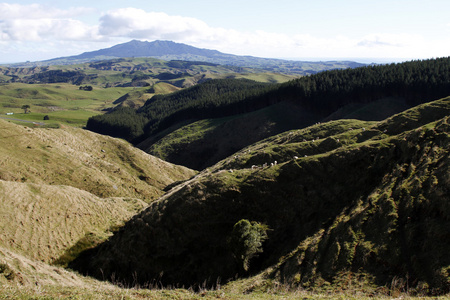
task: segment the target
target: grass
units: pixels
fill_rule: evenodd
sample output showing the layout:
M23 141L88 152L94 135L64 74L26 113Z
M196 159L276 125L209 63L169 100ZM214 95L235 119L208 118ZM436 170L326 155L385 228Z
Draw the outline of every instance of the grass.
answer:
M184 165L197 170L201 170L213 165L222 159L251 144L267 137L284 131L290 128L310 124L315 118L314 114L305 112L294 106L287 103L281 103L247 114L215 119L205 120L194 122L189 121L175 125L171 129L161 133L159 137L151 137L138 146L150 153L173 163Z
M102 136L79 128L65 127L59 129L23 127L0 119L2 142L0 146L0 228L0 244L35 259L48 262L57 262L64 265L84 249L94 246L111 235L112 228L116 228L147 204L141 200L150 202L163 194L164 186L179 180L185 180L195 173L187 168L172 165L150 156L135 148L124 141Z
M242 219L264 223L272 229L259 257L250 262L249 274L239 274L241 279L249 276L253 283L247 282L241 293L266 293L280 285L294 290L303 289L332 294L354 292L358 295L392 296L407 292L413 295L446 293L449 281L447 266L448 241L439 236L445 234L448 221L445 217L448 179L448 126L449 98L417 107L381 122L367 122L355 120L341 120L312 126L301 130L290 131L266 139L241 150L191 179L172 189L156 203L141 213L88 257L75 261L74 267L97 277L99 267L110 266L107 277L114 273L128 283L137 278L153 278L164 271L164 284L169 285L178 282L187 285L195 285L200 278L235 278L237 272L231 251L226 242L234 223ZM137 273L135 278L127 277L132 270ZM205 285L210 286L215 282L207 281Z
M66 126L60 129L33 128L16 125L0 119L3 142L0 147L0 179L11 181L23 181L41 184L53 184L68 185L85 190L100 197L125 197L138 198L150 201L158 197L167 184L190 177L194 172L182 167L174 166L150 156L135 148L127 142L100 135L81 129ZM164 171L156 169L161 167Z
M103 109L114 107L113 103L116 99L132 90L132 88L108 88L94 87L93 91L87 91L79 90L78 86L67 84L34 84L13 83L9 84L2 84L0 91L0 115L5 116L7 112L15 114L7 117L28 120L39 122L43 122L44 116L48 115L50 119L49 123L57 122L68 125L80 127L85 126L87 119L92 116L102 113ZM21 107L28 104L32 113L25 114Z
M157 300L176 299L178 300L211 299L246 300L265 299L285 300L296 299L322 299L326 300L339 299L357 300L380 299L405 299L417 300L421 299L444 300L450 298L445 296L434 297L418 296L412 296L406 293L395 293L395 295L386 294L372 295L365 295L355 291L315 292L304 290L290 290L276 284L266 292L258 291L243 293L233 288L224 287L217 290L202 290L197 292L187 289L147 289L121 288L100 282L88 282L81 286L32 286L0 285L0 299L93 299L153 299Z
M122 287L94 280L29 258L56 257L70 260L82 250L93 246L106 237L107 227L97 232L85 227L81 233L71 233L72 239L49 239L51 231L59 230L60 238L64 228L76 229L66 217L80 213L94 229L109 221L95 221L94 210L82 202L88 200L100 208L104 218L109 213L119 213L116 206L128 205L131 210L138 209L135 202L113 198L101 199L78 190L57 185L0 181L0 195L9 195L2 198L2 220L11 220L0 224L5 241L13 237L15 246L0 245L0 295L0 299L139 299L143 298L160 299L387 299L449 299L449 296L425 297L428 292L426 284L408 288L401 276L394 277L386 284L374 285L373 273L339 269L341 265L370 258L367 253L375 255L395 248L383 234L396 234L402 213L414 217L414 211L406 211L416 203L442 199L446 168L444 159L448 153L445 142L448 135L448 117L428 124L422 124L420 115L431 111L424 106L379 123L351 120L340 120L278 135L246 148L192 179L177 186L123 229L122 233L132 228L132 236L124 235L126 248L118 252L132 260L139 251L130 257L125 250L136 249L135 239L157 257L169 253L169 262L177 262L180 256L190 255L188 261L194 261L194 269L206 266L194 256L203 251L215 259L217 249L210 245L220 245L220 237L227 230L214 231L222 224L234 224L235 219L266 220L272 230L268 241L273 243L267 254L275 252L274 244L289 248L271 266L251 277L235 280L212 291L200 285L195 289L170 288L160 289L158 284L141 283L141 289ZM29 129L0 121L4 142L2 157L10 157L21 148L22 156L12 164L6 159L0 160L2 176L26 175L25 182L37 182L32 173L37 165L27 158L26 151L39 149L44 154L41 158L33 152L33 159L41 159L47 164L52 161L51 149L66 144L77 151L71 155L82 158L78 152L95 155L90 149L101 143L107 167L102 172L113 170L113 156L128 164L136 164L128 171L136 175L146 171L136 152L125 155L126 144L109 138L86 135L80 129ZM408 164L399 162L367 194L367 199L343 191L348 181L359 190L368 184L363 177L377 169L390 170L383 165L383 158L396 153L388 150L395 144L401 156ZM445 259L445 241L439 238L439 223L421 223L420 228L426 231L425 237L437 235L434 243L414 239L418 244L431 245L434 259ZM292 228L282 241L272 241L278 237L272 233L285 224L300 224L303 229L313 233L291 243L287 237L300 235ZM345 204L339 209L332 200L323 205L323 200L343 192L346 198L357 198L353 204ZM250 165L258 160L268 162L278 159L278 166L253 171ZM320 219L321 230L314 231L315 212L330 213L330 218ZM404 133L388 134L398 120L407 128L416 127ZM207 267L227 268L228 262L205 259ZM372 167L356 174L350 166L367 165L369 161ZM429 104L446 116L444 101ZM302 196L302 186L319 186ZM414 126L402 122L405 116L413 119ZM328 276L324 270L337 270L336 276ZM59 249L57 255L44 254L53 249ZM433 208L424 204L423 215ZM299 201L299 215L292 214L296 206ZM398 198L400 193L408 193L412 197ZM138 258L139 265L153 265ZM427 190L435 191L427 198L423 198ZM17 230L22 227L30 232L22 234ZM155 239L162 251L153 248ZM395 259L395 250L386 259ZM331 143L340 138L341 146ZM149 235L153 237L148 245L145 240ZM435 266L444 276L446 270ZM157 219L159 223L152 223L150 216ZM47 224L54 224L54 229L46 228ZM190 216L194 216L194 222L187 222ZM78 140L93 142L83 145ZM46 215L54 221L46 223ZM299 155L308 150L308 157ZM189 240L189 233L198 238ZM179 272L183 265L176 263ZM14 143L7 139L15 136ZM153 227L138 226L146 223ZM58 160L60 166L68 164ZM406 200L404 208L398 206ZM38 136L44 143L35 141ZM20 176L16 176L17 181L23 181ZM429 143L421 143L429 137ZM206 240L206 245L197 245ZM194 245L195 251L188 250Z
M190 76L171 82L148 80L154 92L146 93L148 87L139 88L114 86L106 88L104 87L107 83L123 81L123 73L116 71L101 71L94 69L87 69L86 74L99 75L93 82L88 84L93 85L93 91L80 90L78 86L66 83L44 84L6 83L0 84L0 116L10 112L15 114L9 118L19 118L38 122L42 122L44 116L49 115L50 123L57 122L71 126L84 127L89 117L100 114L116 106L116 100L126 95L138 94L140 95L130 97L125 105L139 107L155 94L172 93L182 88L191 86L197 83L196 76ZM258 81L267 82L283 82L293 78L292 76L263 73L248 73L240 75L232 74L227 71L215 71L213 75L205 75L205 78L222 78L226 77L247 78ZM132 67L133 63L121 62L117 67L118 69ZM31 113L24 115L22 105L30 105ZM62 69L75 69L81 66L66 66ZM135 63L145 63L145 60L135 60ZM167 70L158 68L155 72L162 72ZM197 72L211 72L207 70L197 70ZM222 67L209 67L219 69Z

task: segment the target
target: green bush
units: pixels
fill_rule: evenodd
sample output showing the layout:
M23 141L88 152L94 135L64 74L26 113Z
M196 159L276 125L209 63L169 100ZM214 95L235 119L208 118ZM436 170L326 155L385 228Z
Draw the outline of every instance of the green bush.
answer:
M264 241L268 238L267 232L268 226L254 221L251 222L245 219L242 219L235 224L231 233L229 240L229 244L235 258L242 269L247 272L249 269L249 265L250 259L258 254L263 252L262 245Z

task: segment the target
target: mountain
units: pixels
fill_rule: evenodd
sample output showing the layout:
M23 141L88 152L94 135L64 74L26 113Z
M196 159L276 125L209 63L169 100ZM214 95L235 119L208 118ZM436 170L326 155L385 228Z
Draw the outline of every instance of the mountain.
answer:
M39 65L61 65L74 64L120 58L143 57L149 57L156 58L168 61L171 60L198 61L231 66L256 68L268 72L302 75L311 74L326 70L352 68L366 65L360 63L349 61L334 61L318 62L296 61L248 56L242 56L227 54L214 50L202 49L180 43L176 43L171 41L155 41L151 42L143 41L133 40L126 43L116 45L109 48L83 53L79 55L66 57L62 57L35 63L28 63L22 66Z
M342 290L356 286L369 290L374 294L387 287L418 293L442 294L450 292L450 241L449 236L450 154L450 97L417 106L382 121L337 120L279 134L253 144L203 171L194 178L172 188L169 192L129 221L105 243L83 253L70 266L81 272L98 278L112 279L124 285L158 282L165 286L213 286L232 279L256 276L246 281L238 281L244 292L261 291L280 285L290 288L334 288Z
M113 57L118 58L141 57L155 57L157 58L167 56L190 55L194 55L208 57L229 57L233 55L224 54L216 50L200 49L187 45L170 41L158 41L150 42L134 40L126 43L116 45L109 48L90 52L86 52L76 56L72 56L71 59L90 59L98 57Z

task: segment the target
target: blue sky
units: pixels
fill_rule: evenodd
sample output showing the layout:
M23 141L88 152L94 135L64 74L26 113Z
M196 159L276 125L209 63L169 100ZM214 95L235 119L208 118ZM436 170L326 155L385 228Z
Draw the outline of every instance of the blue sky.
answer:
M236 0L221 1L205 0L133 0L91 0L65 1L47 0L39 1L18 0L0 3L0 62L34 61L72 55L108 47L134 39L151 41L156 40L170 40L202 48L215 49L227 53L265 57L301 59L351 59L359 61L395 61L450 56L450 0L379 0L375 1L369 0L280 0L276 1Z

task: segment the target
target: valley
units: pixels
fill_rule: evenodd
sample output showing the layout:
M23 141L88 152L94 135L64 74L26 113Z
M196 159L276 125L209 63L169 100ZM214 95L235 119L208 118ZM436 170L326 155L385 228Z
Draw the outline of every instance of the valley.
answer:
M450 58L444 58L376 66L362 66L348 62L302 65L274 60L230 56L219 52L166 42L145 43L134 41L111 48L50 61L0 67L0 299L198 299L325 299L422 298L445 299L450 292L449 227L450 175Z

